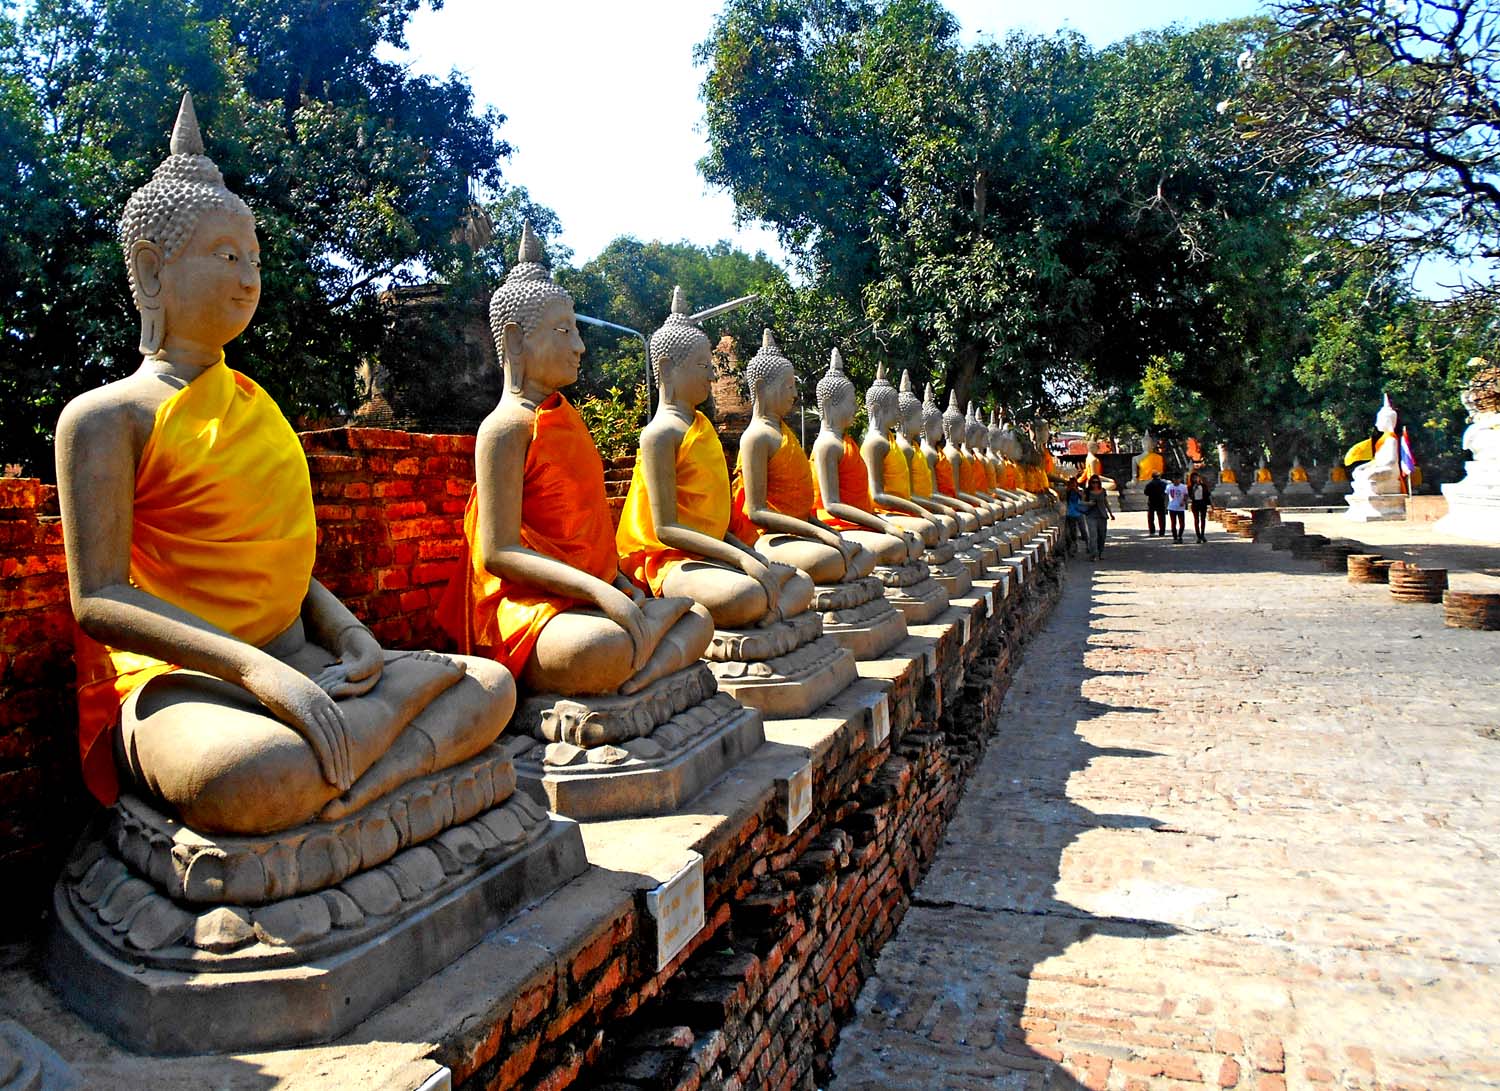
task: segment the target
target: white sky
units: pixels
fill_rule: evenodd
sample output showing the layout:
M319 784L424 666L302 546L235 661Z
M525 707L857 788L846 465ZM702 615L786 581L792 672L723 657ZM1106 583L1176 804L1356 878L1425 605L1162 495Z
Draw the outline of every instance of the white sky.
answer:
M735 228L733 202L726 193L710 190L695 168L707 149L698 94L703 72L692 64L693 47L707 37L721 4L712 0L553 0L541 3L447 0L438 12L422 8L409 25L407 62L417 71L443 76L456 69L469 79L477 100L508 115L500 133L515 149L503 166L506 178L558 213L577 265L589 260L618 235L708 245L726 238L751 254L760 248L779 262L784 258L772 232L760 225ZM1256 9L1254 0L1059 0L1044 6L990 0L948 0L968 36L1019 29L1047 33L1065 25L1081 31L1098 47L1141 29L1246 15Z

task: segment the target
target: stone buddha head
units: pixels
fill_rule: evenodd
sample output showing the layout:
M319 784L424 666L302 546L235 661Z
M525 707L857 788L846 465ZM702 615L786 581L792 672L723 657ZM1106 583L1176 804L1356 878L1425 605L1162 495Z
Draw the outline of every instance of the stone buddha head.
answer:
M921 426L923 439L926 444L935 449L943 438L944 416L936 401L932 385L928 383L925 388L922 406Z
M260 294L260 256L253 215L242 199L227 189L221 172L206 154L190 94L184 94L170 141L170 155L157 167L149 181L130 196L118 227L132 296L141 318L140 351L148 356L161 350L170 338L210 349L220 348L243 332L254 314Z
M772 416L780 420L793 410L797 397L797 386L794 365L781 351L771 330L764 329L760 348L745 365L745 375L750 395L757 414Z
M853 384L846 376L841 354L836 347L831 351L829 366L816 386L816 397L819 413L825 429L840 435L846 432L854 417L857 407L857 393Z
M922 402L914 392L908 371L903 370L897 397L897 434L908 439L919 435L921 430L923 407Z
M518 395L527 384L542 397L576 382L584 346L578 332L572 296L554 282L550 270L543 264L540 244L527 221L523 226L516 264L492 295L489 306L490 325L505 376L507 390Z
M948 446L954 451L960 451L966 437L966 417L959 407L956 391L950 391L949 405L942 415L942 429Z
M700 405L708 398L713 377L710 340L700 326L690 320L688 306L681 286L673 289L670 313L662 326L652 334L649 341L651 365L662 393L663 402L679 402L695 406Z
M977 455L984 448L986 441L986 428L980 416L977 405L971 401L966 426L966 439L968 449Z
M877 374L866 395L866 406L870 431L881 436L888 436L891 430L897 424L899 413L899 402L897 389L885 378L884 367L881 363L877 368Z

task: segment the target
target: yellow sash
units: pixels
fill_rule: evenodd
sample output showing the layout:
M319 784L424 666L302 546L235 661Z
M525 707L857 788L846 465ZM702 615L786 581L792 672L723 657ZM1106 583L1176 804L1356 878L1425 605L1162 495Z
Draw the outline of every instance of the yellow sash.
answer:
M264 645L297 619L311 579L316 543L316 528L308 468L299 439L273 400L251 379L227 367L222 359L159 406L136 472L129 574L131 584L253 645ZM119 792L113 762L112 736L123 700L151 677L176 668L151 657L102 645L76 630L81 751L86 784L100 800L110 804Z
M699 411L682 441L676 458L676 494L678 522L714 538L723 539L729 528L732 509L728 470L721 442L709 420ZM622 571L640 586L659 596L662 582L671 566L693 557L659 542L650 509L648 486L642 459L638 457L616 535L616 545Z

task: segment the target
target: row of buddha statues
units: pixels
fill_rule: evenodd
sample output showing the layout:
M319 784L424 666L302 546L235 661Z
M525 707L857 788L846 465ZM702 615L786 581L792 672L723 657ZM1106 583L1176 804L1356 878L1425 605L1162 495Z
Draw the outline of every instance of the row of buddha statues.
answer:
M297 436L268 393L225 363L224 346L247 328L260 298L260 254L253 215L206 154L189 96L184 98L166 159L127 203L119 234L140 323L141 368L68 404L56 430L58 486L77 639L80 751L85 784L108 810L69 863L54 895L60 925L53 979L121 1038L158 1048L145 1011L156 998L188 1010L199 975L248 975L318 959L361 999L331 1021L388 1000L396 984L372 968L405 951L417 981L443 963L433 927L410 923L444 905L471 931L572 879L587 866L574 820L674 810L763 741L765 718L809 715L856 680L855 659L878 658L1056 521L1047 481L999 453L1009 438L998 425L878 376L865 399L871 427L860 444L847 436L858 398L836 350L816 389L821 428L808 454L785 422L797 396L794 368L769 331L746 370L754 411L731 476L718 435L701 410L712 380L710 342L675 291L669 317L648 343L660 403L644 430L618 529L607 505L602 458L565 389L578 379L583 350L571 296L554 281L528 225L516 263L490 301L489 318L504 375L503 395L475 437L475 483L462 521L466 551L437 613L458 651L389 650L313 575L317 535L309 470ZM145 997L134 972L144 965L182 979ZM297 1037L268 1010L266 1029L236 1045Z
M1332 464L1321 487L1316 487L1300 456L1295 456L1281 485L1277 485L1266 453L1262 450L1247 489L1241 482L1236 460L1227 443L1218 443L1218 470L1213 476L1213 494L1215 503L1225 506L1309 505L1324 501L1339 501L1354 489L1349 472L1338 460ZM1127 510L1146 510L1145 486L1154 476L1166 474L1165 446L1148 431L1144 435L1141 452L1132 458L1130 480L1122 494L1122 506ZM1084 466L1085 475L1103 473L1095 444L1091 442Z

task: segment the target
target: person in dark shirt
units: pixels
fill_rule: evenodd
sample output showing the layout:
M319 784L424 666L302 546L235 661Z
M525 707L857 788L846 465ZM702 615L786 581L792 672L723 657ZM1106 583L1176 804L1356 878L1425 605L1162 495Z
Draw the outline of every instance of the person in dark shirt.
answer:
M1159 473L1153 473L1151 479L1144 487L1144 492L1148 506L1148 532L1154 536L1164 536L1167 528L1167 484Z

